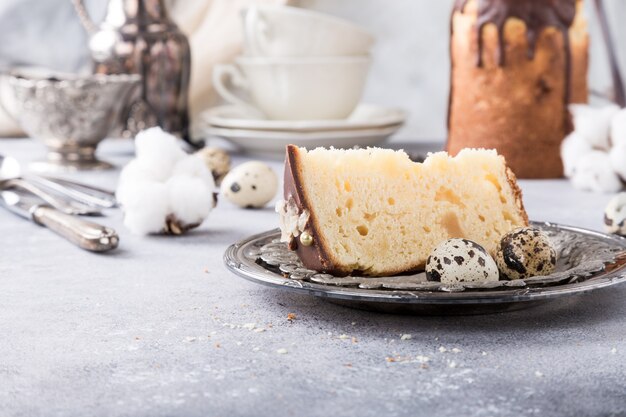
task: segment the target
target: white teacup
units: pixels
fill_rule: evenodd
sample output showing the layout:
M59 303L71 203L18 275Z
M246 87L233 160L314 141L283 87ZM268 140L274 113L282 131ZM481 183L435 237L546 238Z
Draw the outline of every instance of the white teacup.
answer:
M358 57L294 58L272 58L238 57L235 64L226 64L218 65L214 68L213 79L216 90L221 97L230 103L238 105L269 119L280 120L311 120L342 119L348 117L359 102L365 85L370 64L370 58L366 56ZM251 102L245 101L229 89L229 83L250 95Z
M345 56L368 55L374 40L373 36L360 27L346 20L326 14L289 6L251 6L243 12L243 21L245 40L245 55L250 56L282 57L295 56Z

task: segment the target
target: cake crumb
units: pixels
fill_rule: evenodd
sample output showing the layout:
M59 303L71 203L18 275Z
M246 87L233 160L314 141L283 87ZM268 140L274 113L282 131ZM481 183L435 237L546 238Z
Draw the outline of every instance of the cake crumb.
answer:
M482 351L482 356L487 356L487 352L486 351Z
M350 367L352 367L352 363L347 363L343 365L346 367L352 368Z
M392 357L386 357L385 359L386 361L391 363L396 361L396 359Z
M613 354L616 354L617 352L617 348L613 347L610 352Z
M405 340L410 340L412 339L412 335L410 334L402 334L400 338L400 339L404 341Z
M544 374L543 373L539 371L535 371L535 373L534 373L536 377L540 378L544 376Z
M220 343L215 343L215 347L217 348L221 348L221 347Z
M461 349L455 347L455 348L452 349L452 352L455 353L460 353L461 351Z
M185 337L184 341L188 343L194 342L198 339L196 337L192 337L188 336L189 337Z
M418 355L417 354L416 359L417 361L421 363L425 363L431 360L430 359L428 356Z
M253 330L255 333L259 333L264 332L267 330L264 328L256 328Z
M448 351L447 348L443 347L445 346L440 346L438 350L439 350L440 353L444 353Z
M448 366L451 368L455 368L457 367L457 363L455 361L451 361Z
M351 325L354 326L356 325L356 322L352 322Z
M250 330L252 330L256 328L256 323L247 323L242 325L242 328Z
M209 272L208 268L205 268L203 272L206 274L209 274Z
M254 352L257 352L261 349L259 347L255 347L252 349Z
M342 334L338 336L339 339L344 340L351 338L346 334Z
M358 339L356 337L352 337L351 340L353 344L358 343Z
M276 351L279 354L286 354L288 353L287 349L283 348L281 348Z
M296 315L293 313L288 313L287 318L288 321L292 322L296 319Z

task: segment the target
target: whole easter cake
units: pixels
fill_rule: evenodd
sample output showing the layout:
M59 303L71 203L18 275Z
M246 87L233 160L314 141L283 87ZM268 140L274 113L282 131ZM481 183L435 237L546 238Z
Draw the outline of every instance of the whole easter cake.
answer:
M451 64L451 80L448 121L449 132L447 150L453 155L466 147L494 148L506 158L508 164L520 178L539 178L562 177L563 169L559 154L560 142L572 129L568 107L569 103L585 103L587 99L588 35L582 0L456 0L452 14L450 50Z
M405 152L374 148L355 150L317 149L309 151L290 144L287 149L284 184L284 200L277 202L276 210L280 214L281 240L288 243L307 268L339 275L358 274L373 276L390 275L423 269L432 250L440 243L450 238L464 238L479 243L491 254L495 254L502 235L529 224L514 173L507 167L503 157L492 150L463 149L455 158L444 152L431 154L423 163L412 162Z

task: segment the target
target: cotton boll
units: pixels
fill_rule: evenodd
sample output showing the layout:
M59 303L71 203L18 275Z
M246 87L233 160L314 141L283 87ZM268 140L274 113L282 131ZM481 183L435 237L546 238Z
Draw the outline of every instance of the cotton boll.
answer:
M126 189L125 194L127 198L123 206L125 212L124 225L134 233L139 234L160 233L164 228L165 224L165 220L168 214L168 190L165 184L153 182L137 182L123 185Z
M170 212L183 226L194 225L200 224L208 215L214 206L213 189L207 187L203 179L180 175L170 177L167 183Z
M588 141L590 145L598 149L607 150L611 147L609 137L612 117L620 111L619 106L613 105L597 108L582 104L570 104L569 109L573 116L573 120L576 133L581 135Z
M574 187L583 190L598 192L616 192L621 189L622 184L619 178L612 168L610 159L608 153L600 151L593 151L579 158L574 169L574 174L572 178L572 183Z
M176 176L183 175L202 179L207 187L212 191L216 186L212 173L201 158L195 154L193 155L189 155L177 162L172 171L172 176Z
M626 109L622 109L614 115L611 121L611 128L610 133L611 143L615 146L621 143L626 143Z
M574 173L574 169L577 162L580 158L592 151L592 147L584 137L576 132L573 132L565 138L561 145L561 157L564 167L564 173L566 177L571 178Z
M626 140L614 145L609 154L612 168L621 178L621 179L626 181Z

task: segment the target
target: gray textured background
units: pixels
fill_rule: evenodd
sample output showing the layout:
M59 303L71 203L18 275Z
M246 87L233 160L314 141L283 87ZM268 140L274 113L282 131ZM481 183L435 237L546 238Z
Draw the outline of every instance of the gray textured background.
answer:
M295 4L345 17L362 25L375 34L378 40L373 53L375 59L364 100L369 102L403 107L409 111L410 117L406 127L400 132L399 137L422 140L441 139L445 137L445 118L449 73L448 45L449 15L453 0L294 0ZM78 70L87 64L85 35L76 18L69 0L1 0L0 5L0 68L17 64L35 64L68 71ZM611 87L604 47L599 36L595 15L591 7L591 1L586 0L592 35L590 79L594 90L604 91ZM622 22L626 12L626 3L622 0L605 0L609 10L609 15L618 45L626 45L626 27ZM85 0L95 20L101 19L105 10L106 0ZM626 54L623 47L619 47L621 67L626 69Z
M278 221L273 210L243 211L222 200L201 228L183 237L135 237L122 228L120 212L113 211L100 221L116 228L121 236L120 249L107 255L94 255L78 249L47 231L0 209L0 384L0 413L1 417L34 416L350 416L511 416L626 416L626 285L511 313L460 317L405 317L364 312L336 306L321 300L252 284L226 271L221 256L228 245L247 236L276 227ZM521 181L529 217L602 230L602 209L610 196L591 195L574 190L566 180ZM0 149L25 162L43 156L43 148L30 140L0 141ZM129 142L108 141L101 147L101 157L122 164L133 153ZM113 187L117 172L81 175L83 180ZM420 366L418 355L430 357L426 369ZM249 322L266 331L258 333L245 327ZM400 340L401 334L412 334L411 340ZM286 320L289 313L297 315L293 323ZM398 362L387 362L388 357L403 357ZM278 172L280 163L271 164Z

